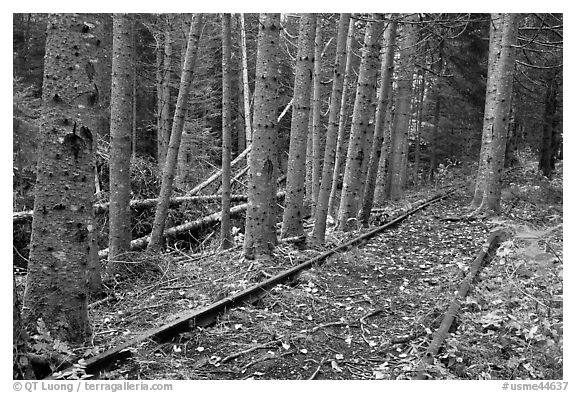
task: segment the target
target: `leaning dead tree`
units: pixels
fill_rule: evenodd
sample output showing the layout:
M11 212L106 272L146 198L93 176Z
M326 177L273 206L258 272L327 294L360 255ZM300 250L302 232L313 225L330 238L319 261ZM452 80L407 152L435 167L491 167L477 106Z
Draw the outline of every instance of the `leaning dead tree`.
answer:
M189 197L197 194L215 181L220 178L222 174L222 170L220 169L213 174L204 181L198 185L185 194ZM231 168L236 164L242 160L247 156L251 149L251 144L246 149L231 162Z

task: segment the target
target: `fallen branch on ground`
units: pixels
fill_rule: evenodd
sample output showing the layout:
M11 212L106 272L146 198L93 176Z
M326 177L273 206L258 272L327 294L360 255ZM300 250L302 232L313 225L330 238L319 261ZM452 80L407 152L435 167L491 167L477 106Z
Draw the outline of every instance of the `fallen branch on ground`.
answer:
M251 347L247 349L230 355L222 359L221 363L225 363L233 359L260 349L267 349L272 348L278 345L281 341L282 340L275 340L270 342L263 344Z

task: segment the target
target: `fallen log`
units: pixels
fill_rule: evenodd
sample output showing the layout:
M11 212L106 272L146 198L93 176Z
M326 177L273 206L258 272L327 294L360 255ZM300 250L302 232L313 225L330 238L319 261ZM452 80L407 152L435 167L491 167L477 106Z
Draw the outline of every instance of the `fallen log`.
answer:
M415 379L420 380L427 379L427 367L433 363L434 357L438 352L445 339L449 335L449 330L455 318L459 311L461 301L465 299L473 281L481 268L485 260L489 258L499 243L503 240L505 234L502 230L491 233L485 245L471 265L469 272L462 282L456 295L445 314L440 326L433 335L433 338L426 352L421 360L417 375Z
M164 237L172 237L189 230L195 230L207 225L210 225L221 220L221 212L219 211L194 221L187 222L170 228L164 231ZM137 239L132 240L130 246L131 250L135 250L140 249L146 246L150 240L150 236L148 235ZM237 215L247 209L248 203L244 203L233 207L230 210L231 217ZM99 258L104 258L108 256L108 248L98 251ZM282 191L277 194L277 198L283 198L286 192Z
M177 206L183 203L206 202L213 201L221 201L221 195L198 195L196 196L190 196L174 197L170 199L170 206L173 207ZM153 207L157 204L158 200L157 198L148 198L150 199L134 200L130 201L130 207L133 209L140 209ZM13 222L16 223L31 219L33 215L33 210L17 212L13 212ZM95 213L102 213L108 211L109 203L105 201L105 203L94 204ZM239 195L231 195L231 202L242 202L247 200L247 196L238 194Z

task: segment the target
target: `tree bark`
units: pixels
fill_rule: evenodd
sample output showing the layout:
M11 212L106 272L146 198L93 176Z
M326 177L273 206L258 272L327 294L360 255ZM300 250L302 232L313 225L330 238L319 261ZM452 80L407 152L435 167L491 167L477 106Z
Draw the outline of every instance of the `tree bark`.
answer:
M129 250L131 238L130 207L130 155L126 154L131 148L132 100L133 66L132 62L131 17L127 14L113 14L113 37L112 72L110 148L110 169L109 246L109 263L107 267L108 274L112 276L116 273L118 264L112 262L122 258L121 254Z
M347 51L346 43L351 14L342 13L338 24L336 56L335 60L331 98L331 105L329 115L328 126L324 156L324 164L322 174L321 186L319 192L315 212L314 228L311 240L311 244L319 244L324 243L328 210L329 196L332 183L335 161L338 126L338 119L341 110L346 61Z
M314 63L314 38L317 27L317 17L313 14L301 14L300 22L296 71L294 86L294 100L292 114L290 137L290 144L287 175L285 208L284 210L281 234L281 238L304 235L304 231L302 222L304 194L305 190L306 160L303 159L306 155L309 119L310 115L310 95L312 79L312 71Z
M557 152L555 151L554 144L554 131L558 124L557 113L557 99L558 85L556 72L549 72L545 97L543 121L542 137L540 149L539 169L541 170L544 176L548 177L551 175L554 168L554 163Z
M412 90L413 73L414 69L413 63L414 47L416 43L416 31L414 26L409 22L414 22L416 16L413 15L407 18L408 23L403 26L402 38L398 68L398 76L395 112L391 137L390 183L389 191L391 199L396 200L402 196L406 178L406 172L408 149L408 144L410 113L410 106Z
M349 24L346 46L347 55L346 56L346 62L340 107L337 142L335 157L335 161L328 205L328 213L335 217L338 212L337 210L338 206L336 197L342 164L346 161L345 148L345 132L346 120L348 117L348 111L347 102L349 79L352 72L352 63L354 56L353 50L354 42L355 20L351 18Z
M136 23L134 18L132 18L131 25L131 33L132 51L131 55L132 61L132 96L131 94L132 102L132 142L131 146L132 152L132 160L136 160L137 148L137 67L136 58L137 54L136 41L136 29L135 25Z
M502 27L501 54L497 65L494 69L494 78L497 89L494 99L494 118L491 132L492 136L487 158L487 175L482 202L479 208L480 212L486 210L499 214L503 171L506 146L507 130L513 87L515 59L515 47L518 31L518 14L503 14Z
M368 159L365 149L369 135L369 120L374 111L374 99L376 87L380 46L380 38L383 28L383 15L375 14L372 21L368 22L366 30L363 49L353 114L352 125L349 144L342 192L337 223L337 229L342 230L349 230L356 226L350 222L356 219L361 197L361 180L360 175L363 161Z
M312 206L313 202L313 189L312 185L313 159L313 110L310 110L309 114L308 127L306 149L306 162L305 166L306 171L305 178L305 198L307 206Z
M391 144L391 131L393 119L393 115L392 110L388 110L385 115L384 134L382 145L382 150L379 161L374 196L373 200L382 201L389 198L389 190L391 173L390 172ZM389 99L390 103L394 101L395 95L393 87L390 92L391 95Z
M93 115L98 105L98 94L95 88L95 68L91 61L97 49L98 38L102 26L95 16L74 14L52 14L48 18L41 115L41 138L38 164L27 280L24 298L24 322L30 332L36 332L38 319L42 319L53 338L72 343L81 343L89 337L91 329L88 318L87 305L86 267L89 258L90 236L94 229L93 223L94 213L94 136L97 132L89 126L94 122Z
M322 32L322 18L318 15L317 20L316 33L314 41L314 63L313 86L312 124L312 173L311 171L312 211L315 212L320 184L320 167L321 165L320 158L322 154L321 143L322 124L321 123L321 80L322 58L323 35Z
M423 118L425 93L426 77L426 71L421 69L421 77L419 85L419 91L417 97L418 102L417 103L416 131L415 140L415 150L414 173L414 181L417 186L420 181L419 173L420 169L420 155L421 151L420 146L421 131Z
M502 34L502 24L503 14L491 14L490 33L490 40L486 89L486 95L481 146L474 196L471 203L472 207L477 207L481 204L486 185L487 167L487 158L489 146L492 142L492 130L494 119L494 107L496 91L495 68L497 65L500 57Z
M193 72L202 26L202 14L196 14L190 30L186 52L185 63L181 79L179 92L170 139L169 147L163 171L161 188L158 206L157 207L150 242L147 249L154 250L159 250L163 239L162 236L168 211L168 207L173 185L180 142L184 125L186 107L191 86Z
M171 81L172 51L171 17L167 16L168 19L166 28L164 34L164 45L163 68L161 82L161 99L159 111L160 121L160 128L158 132L158 163L161 174L164 167L169 146L170 136L170 108L171 96L170 87Z
M260 14L257 56L254 110L253 148L249 158L250 168L250 183L248 191L248 203L244 247L244 254L247 259L269 259L277 241L275 228L277 212L276 197L277 150L277 99L279 88L279 58L278 53L280 33L280 14Z
M242 73L243 89L244 116L245 126L245 142L248 147L252 142L252 128L251 121L250 98L250 92L248 74L247 55L246 38L244 14L240 13L239 16L240 19L241 45Z
M231 139L232 117L231 71L231 14L223 14L222 17L222 202L221 225L221 247L226 250L233 245L231 229L230 208L230 190L231 186L230 182L231 174Z
M391 15L391 20L385 30L384 39L385 50L383 56L381 70L381 82L376 113L374 136L363 195L362 207L359 214L359 219L362 224L367 227L373 203L376 184L376 181L383 144L386 121L386 115L392 88L392 78L394 66L394 50L397 24L395 20L395 15Z

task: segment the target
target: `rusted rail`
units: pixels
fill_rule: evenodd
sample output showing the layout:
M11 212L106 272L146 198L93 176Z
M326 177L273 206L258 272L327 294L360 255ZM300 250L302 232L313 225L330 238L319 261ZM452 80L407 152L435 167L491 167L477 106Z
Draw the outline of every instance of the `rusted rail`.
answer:
M420 380L427 379L428 375L426 371L427 366L432 364L435 356L438 352L441 346L448 335L449 330L454 320L460 309L460 304L466 297L473 281L477 275L483 264L487 259L491 258L494 251L500 242L504 240L505 234L502 230L491 233L486 243L470 266L470 271L463 280L455 297L448 308L440 325L436 332L433 334L433 338L428 348L420 362L419 368L415 379Z

